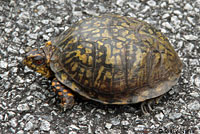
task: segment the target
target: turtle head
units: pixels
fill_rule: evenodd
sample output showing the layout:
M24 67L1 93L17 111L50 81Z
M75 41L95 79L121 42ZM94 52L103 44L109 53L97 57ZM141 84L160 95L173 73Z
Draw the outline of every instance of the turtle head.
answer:
M34 49L30 50L26 55L23 61L23 64L28 66L30 68L48 78L50 78L53 74L53 73L50 68L50 60L52 52L52 49L49 49L53 47L52 46L46 45L42 48L36 49Z

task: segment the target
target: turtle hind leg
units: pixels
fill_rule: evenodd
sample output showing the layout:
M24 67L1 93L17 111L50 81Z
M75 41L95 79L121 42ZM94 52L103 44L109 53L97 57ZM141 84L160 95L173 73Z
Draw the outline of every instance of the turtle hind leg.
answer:
M74 103L74 96L70 89L60 83L57 79L58 78L54 78L52 82L52 89L56 94L58 97L60 103L59 104L60 107L65 111L67 110L65 109L69 109L73 107Z
M141 109L144 115L148 115L151 111L153 111L152 105L154 104L158 104L160 100L162 97L163 96L161 96L151 99L148 100L141 103Z

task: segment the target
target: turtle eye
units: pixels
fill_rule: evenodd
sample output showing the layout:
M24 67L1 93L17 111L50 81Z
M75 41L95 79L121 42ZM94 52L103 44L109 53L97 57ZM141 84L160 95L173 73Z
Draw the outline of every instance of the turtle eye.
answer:
M36 65L43 65L45 63L45 59L44 58L40 56L37 56L33 58L33 63Z

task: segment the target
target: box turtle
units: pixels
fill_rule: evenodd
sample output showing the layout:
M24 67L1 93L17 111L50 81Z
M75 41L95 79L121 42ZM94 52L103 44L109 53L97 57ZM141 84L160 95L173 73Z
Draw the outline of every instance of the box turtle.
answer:
M160 96L169 91L172 86L176 84L180 75L182 67L182 63L174 49L170 44L167 38L160 32L146 22L133 18L116 15L106 14L107 15L98 16L85 19L78 22L73 25L59 36L51 41L49 41L42 47L38 49L34 49L27 53L23 63L37 72L48 78L53 77L52 84L52 89L58 96L61 106L66 109L71 108L74 104L74 95L77 93L85 98L106 104L128 104L142 102Z

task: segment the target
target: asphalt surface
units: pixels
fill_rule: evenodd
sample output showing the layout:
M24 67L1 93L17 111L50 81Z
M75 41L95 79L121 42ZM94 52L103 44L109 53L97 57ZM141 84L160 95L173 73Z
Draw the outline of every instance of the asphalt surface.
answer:
M200 33L200 0L163 0L159 1L153 0L137 0L133 1L129 0L101 0L97 1L89 0L44 0L31 0L27 1L23 0L1 0L0 3L0 134L85 134L89 133L94 134L140 134L173 133L200 134ZM139 104L134 105L112 106L103 105L98 103L78 98L74 107L66 112L62 112L56 105L55 99L50 99L55 95L49 91L50 81L22 65L22 61L25 51L29 47L36 48L41 46L46 41L58 35L69 27L78 20L95 15L96 16L105 13L117 13L126 16L131 16L146 21L162 31L169 39L183 61L184 67L180 80L161 100L158 105L154 105L153 111L148 115L143 115Z

